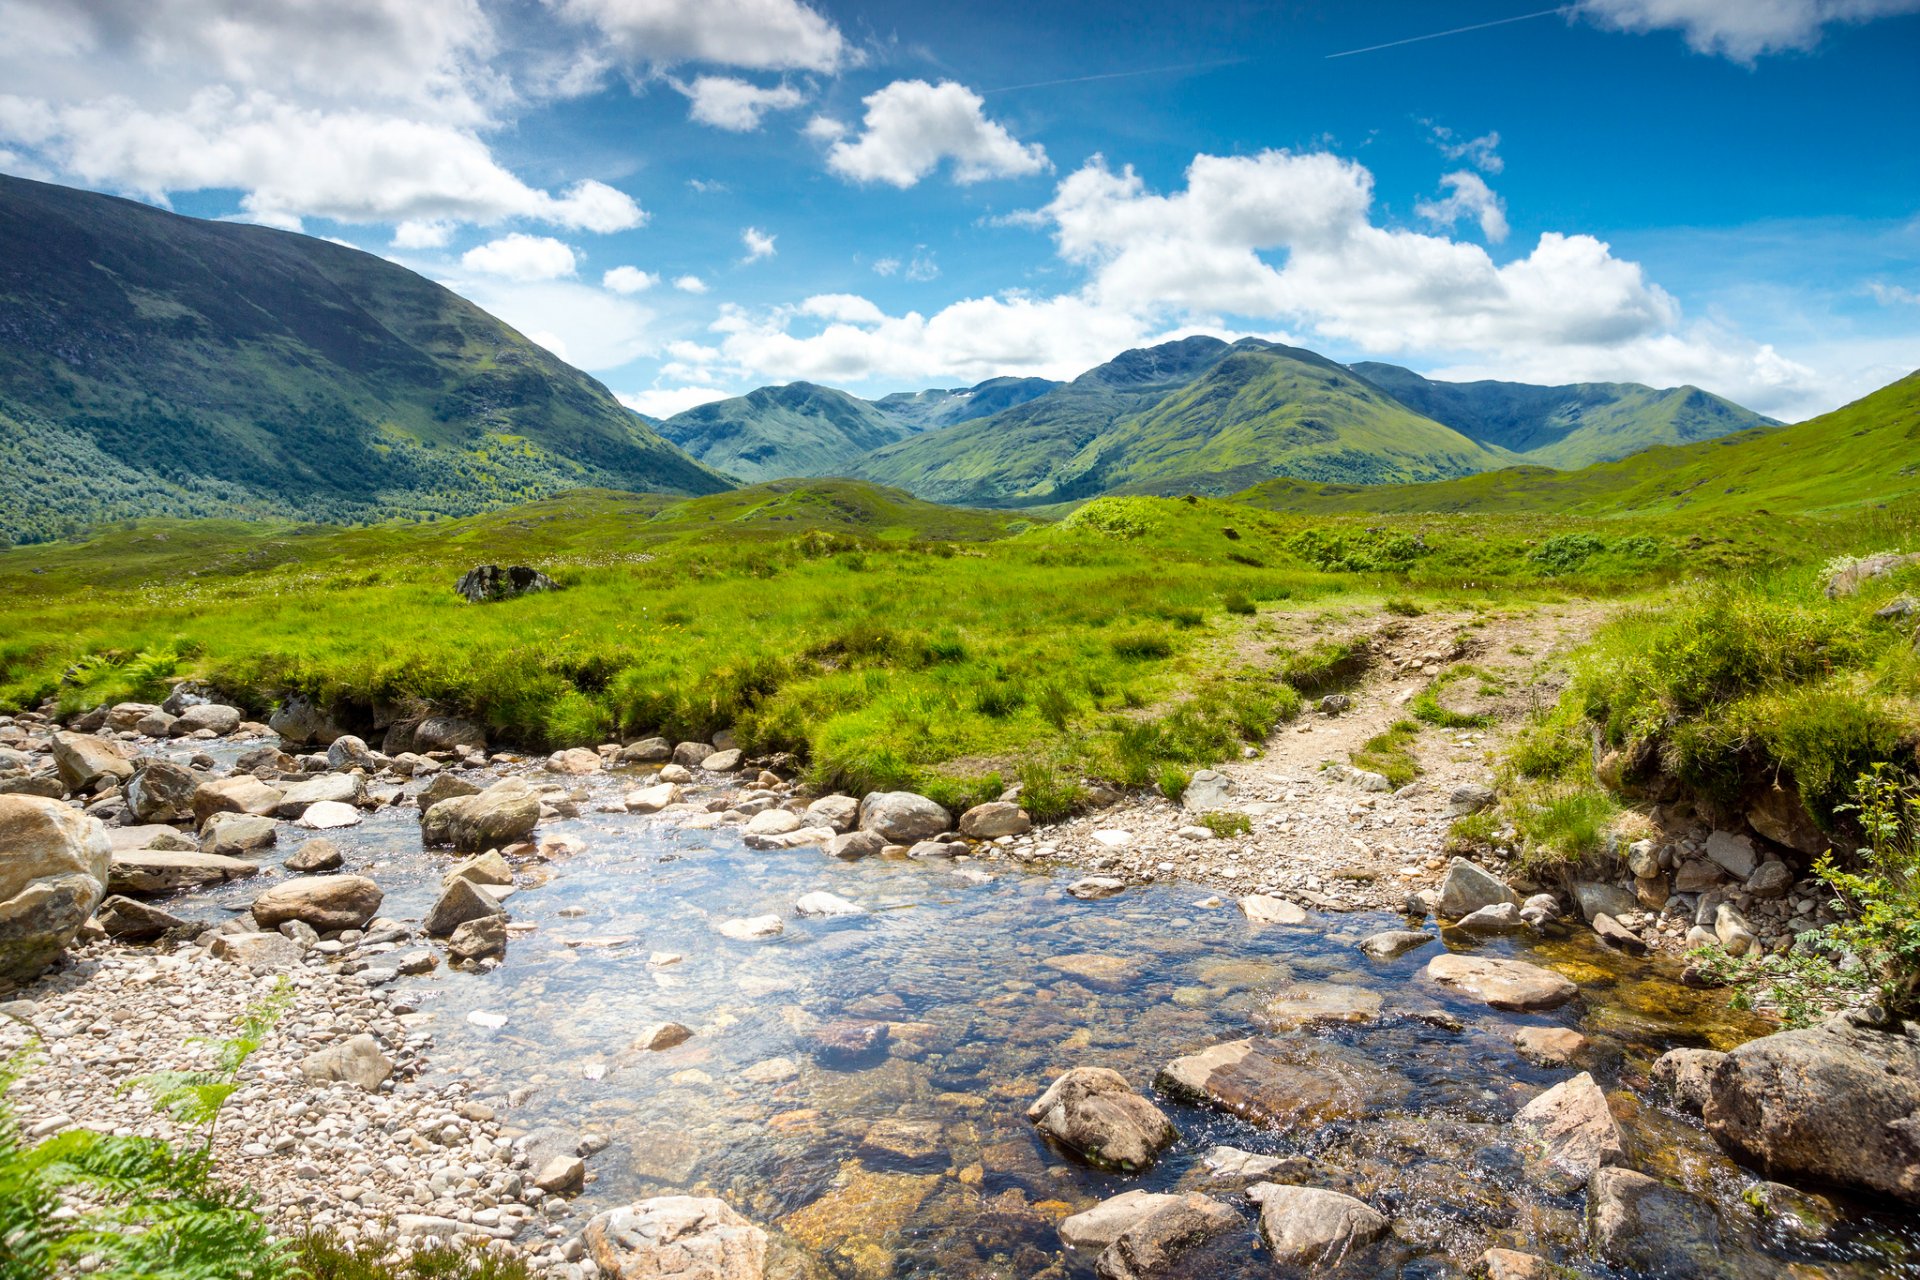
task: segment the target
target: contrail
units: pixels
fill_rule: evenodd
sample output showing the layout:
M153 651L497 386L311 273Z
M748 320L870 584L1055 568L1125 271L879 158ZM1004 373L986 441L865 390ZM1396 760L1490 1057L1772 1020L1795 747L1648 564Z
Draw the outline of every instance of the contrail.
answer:
M980 90L983 95L1141 76L1201 70L1240 64L1251 60L1242 56L1228 59L1066 78Z
M1577 9L1579 5L1563 5L1558 7L1520 15L1407 38L1376 45L1326 55L1327 59L1339 58L1397 47L1420 42L1571 12Z

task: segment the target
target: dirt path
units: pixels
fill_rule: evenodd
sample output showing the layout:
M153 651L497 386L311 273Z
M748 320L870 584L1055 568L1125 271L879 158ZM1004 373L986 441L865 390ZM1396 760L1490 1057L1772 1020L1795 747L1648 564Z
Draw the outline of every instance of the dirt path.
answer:
M1143 797L1037 832L1040 854L1134 880L1178 876L1238 893L1272 892L1321 909L1399 908L1409 892L1435 883L1444 864L1451 795L1464 784L1490 785L1500 750L1534 707L1551 704L1566 681L1560 658L1588 637L1610 606L1577 601L1490 613L1438 612L1405 618L1385 613L1357 621L1281 620L1282 640L1293 643L1365 635L1373 658L1367 671L1345 694L1351 706L1330 715L1315 709L1279 727L1257 755L1216 768L1227 784L1224 802L1177 806L1157 796ZM1412 703L1441 673L1471 668L1447 679L1438 696L1448 710L1492 717L1487 727L1454 729L1421 724L1410 748L1420 774L1397 791L1343 769L1371 738L1410 716ZM1203 808L1247 813L1253 828L1247 835L1216 838L1193 827Z

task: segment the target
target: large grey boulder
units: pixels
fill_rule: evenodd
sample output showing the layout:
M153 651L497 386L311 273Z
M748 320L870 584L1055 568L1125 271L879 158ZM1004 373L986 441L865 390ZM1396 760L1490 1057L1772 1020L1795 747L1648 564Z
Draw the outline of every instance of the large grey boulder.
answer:
M324 802L357 805L365 801L365 781L356 774L324 773L299 781L285 788L274 810L280 817L297 818L313 805Z
M247 773L240 773L200 784L193 795L192 805L195 822L204 824L217 813L238 813L266 817L274 815L284 799L283 791Z
M767 1234L716 1197L664 1196L639 1201L598 1214L589 1221L583 1234L588 1251L604 1280L762 1280L766 1270Z
M806 814L808 825L828 827L838 834L852 831L859 817L859 801L850 796L835 793L818 799L807 805Z
M1078 1067L1065 1072L1027 1109L1026 1117L1048 1136L1095 1167L1112 1171L1138 1173L1152 1166L1159 1154L1180 1137L1172 1122L1154 1104L1135 1092L1120 1073L1101 1067Z
M199 731L208 731L223 737L235 731L244 719L243 713L235 707L214 703L203 703L183 708L169 728L169 736L184 737Z
M1459 919L1483 907L1505 903L1520 906L1520 899L1504 882L1481 866L1467 859L1456 857L1449 864L1442 881L1436 911L1442 919Z
M560 585L539 570L526 566L502 566L488 564L476 566L465 573L456 583L455 591L470 603L485 603L509 599L524 595L558 590Z
M1212 769L1200 769L1193 774L1181 798L1181 807L1189 812L1206 812L1226 809L1231 802L1232 780Z
M140 823L184 823L193 820L193 797L202 780L186 767L160 757L142 757L123 790L129 813Z
M384 896L376 883L364 877L349 875L320 875L302 877L280 883L261 894L252 905L252 916L263 929L275 929L287 921L299 920L322 934L360 928L372 920Z
M305 1058L300 1064L300 1071L307 1080L314 1083L344 1082L352 1084L366 1092L374 1092L393 1074L393 1063L382 1051L372 1035L361 1033L338 1044L323 1048Z
M1863 1193L1920 1205L1920 1035L1911 1023L1899 1033L1858 1025L1843 1014L1816 1028L1784 1032L1752 1040L1732 1050L1713 1070L1703 1116L1709 1132L1732 1154L1780 1180L1813 1179Z
M513 844L530 836L539 822L540 806L537 792L520 778L505 778L477 794L441 801L424 812L422 819L422 839L429 845L449 844L459 851L472 852Z
M1606 1097L1590 1073L1583 1072L1531 1100L1515 1117L1515 1126L1536 1145L1537 1175L1553 1191L1563 1195L1584 1186L1600 1168L1622 1162L1624 1155L1624 1138Z
M420 753L455 750L462 747L484 750L487 741L485 728L477 722L459 717L432 714L420 720L413 727L409 749ZM388 754L397 754L392 748L385 748Z
M1262 1182L1249 1189L1247 1194L1260 1208L1259 1230L1277 1265L1321 1268L1339 1265L1352 1253L1386 1234L1391 1221L1364 1202L1344 1194L1319 1188Z
M1241 1226L1241 1216L1229 1206L1200 1193L1189 1193L1175 1196L1121 1232L1097 1259L1095 1270L1100 1280L1155 1280L1169 1274L1185 1254L1213 1238Z
M952 828L952 818L948 810L926 797L911 792L876 792L865 797L860 806L859 829L875 832L894 844L910 844L942 833Z
M133 775L135 765L116 743L87 733L57 732L51 738L52 755L58 775L69 791L76 793L90 791L103 777L122 783Z
M438 773L432 777L415 800L422 814L441 801L454 798L479 794L481 787L451 773Z
M299 695L288 695L269 716L268 727L288 743L294 745L327 745L346 732L325 711L308 699Z
M102 899L106 891L111 846L103 825L56 800L33 796L0 795L0 976L21 982L36 975L62 953Z
M1758 868L1760 857L1750 838L1722 830L1717 830L1709 834L1704 850L1707 858L1735 879L1744 881Z

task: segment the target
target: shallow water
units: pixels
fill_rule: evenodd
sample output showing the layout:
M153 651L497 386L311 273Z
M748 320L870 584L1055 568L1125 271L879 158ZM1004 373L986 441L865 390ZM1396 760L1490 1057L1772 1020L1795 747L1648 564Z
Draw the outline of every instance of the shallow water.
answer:
M835 861L818 850L748 851L735 830L685 831L667 820L590 813L539 830L581 842L585 851L520 869L539 880L506 902L517 929L504 964L487 974L440 971L401 985L433 1019L435 1071L468 1076L482 1098L532 1088L502 1119L569 1144L583 1131L606 1134L580 1213L654 1193L712 1192L772 1228L785 1274L870 1278L1091 1276L1093 1259L1060 1248L1057 1219L1131 1187L1210 1190L1236 1202L1240 1184L1212 1180L1200 1159L1213 1144L1312 1158L1311 1183L1353 1192L1395 1218L1395 1234L1347 1264L1345 1275L1462 1276L1489 1244L1528 1249L1594 1276L1616 1275L1584 1253L1581 1197L1548 1196L1531 1183L1508 1119L1523 1102L1582 1067L1593 1070L1628 1123L1634 1166L1675 1180L1716 1204L1718 1243L1677 1232L1668 1275L1920 1276L1914 1224L1854 1210L1838 1242L1813 1247L1771 1237L1739 1198L1750 1181L1689 1121L1636 1094L1652 1057L1674 1045L1731 1045L1766 1028L1726 1011L1723 999L1679 986L1670 967L1622 958L1581 938L1534 947L1501 940L1478 949L1557 967L1583 985L1575 1003L1546 1015L1505 1015L1428 982L1422 974L1438 943L1388 963L1368 959L1352 943L1404 920L1384 915L1320 916L1307 929L1257 928L1205 888L1168 882L1085 904L1063 892L1074 877L977 862ZM1053 1077L1076 1064L1113 1067L1143 1090L1171 1057L1263 1031L1259 1011L1279 989L1300 984L1342 984L1379 997L1371 1020L1281 1033L1344 1089L1337 1103L1304 1109L1283 1131L1262 1130L1213 1111L1160 1100L1184 1139L1145 1177L1103 1175L1048 1147L1022 1114ZM450 857L422 853L410 806L329 835L388 892L383 914L416 919L430 906ZM1594 1041L1576 1068L1536 1068L1517 1055L1510 1036L1524 1024L1576 1026ZM1248 1210L1247 1229L1190 1261L1180 1275L1273 1276ZM851 1060L821 1048L822 1030L883 1022L888 1043ZM769 941L733 942L714 931L721 920L778 913L785 932ZM796 916L793 902L816 889L861 903L863 915L829 919ZM638 1028L664 1020L686 1024L694 1038L664 1053L629 1048ZM591 805L632 785L632 777L591 781ZM236 884L218 896L230 906L250 900L255 888Z

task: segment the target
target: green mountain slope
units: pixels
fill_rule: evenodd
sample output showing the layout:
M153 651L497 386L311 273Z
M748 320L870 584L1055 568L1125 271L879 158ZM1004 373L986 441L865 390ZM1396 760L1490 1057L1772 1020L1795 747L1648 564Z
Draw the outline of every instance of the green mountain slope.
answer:
M1654 448L1627 458L1568 472L1523 466L1430 484L1364 487L1277 480L1258 485L1237 496L1243 501L1277 510L1312 512L1434 513L1463 512L1611 515L1685 512L1690 515L1760 512L1815 514L1920 499L1920 371L1837 410L1795 425L1749 432L1683 446Z
M1403 406L1349 370L1310 352L1246 338L1230 346L1207 337L1124 355L1053 392L997 415L905 441L862 461L859 474L938 499L1025 506L1069 501L1107 492L1230 491L1278 474L1368 483L1437 478L1500 466L1511 459Z
M0 534L17 540L53 536L99 520L158 514L358 520L474 512L587 484L705 494L726 487L726 481L673 448L600 385L452 292L382 258L308 236L182 217L130 201L0 175Z
M1057 381L1041 378L997 377L967 388L941 389L893 393L871 403L916 431L931 430L988 416L1037 398L1063 385Z
M843 471L854 458L910 435L914 429L870 403L842 391L798 381L784 386L762 387L746 395L701 405L671 417L659 426L662 435L708 466L750 483L779 478L830 475Z
M1493 381L1457 383L1432 380L1401 367L1375 362L1360 362L1349 367L1408 406L1484 444L1509 450L1535 463L1567 469L1620 458L1652 446L1685 444L1779 423L1693 386L1657 389L1634 383L1589 383L1549 386Z

